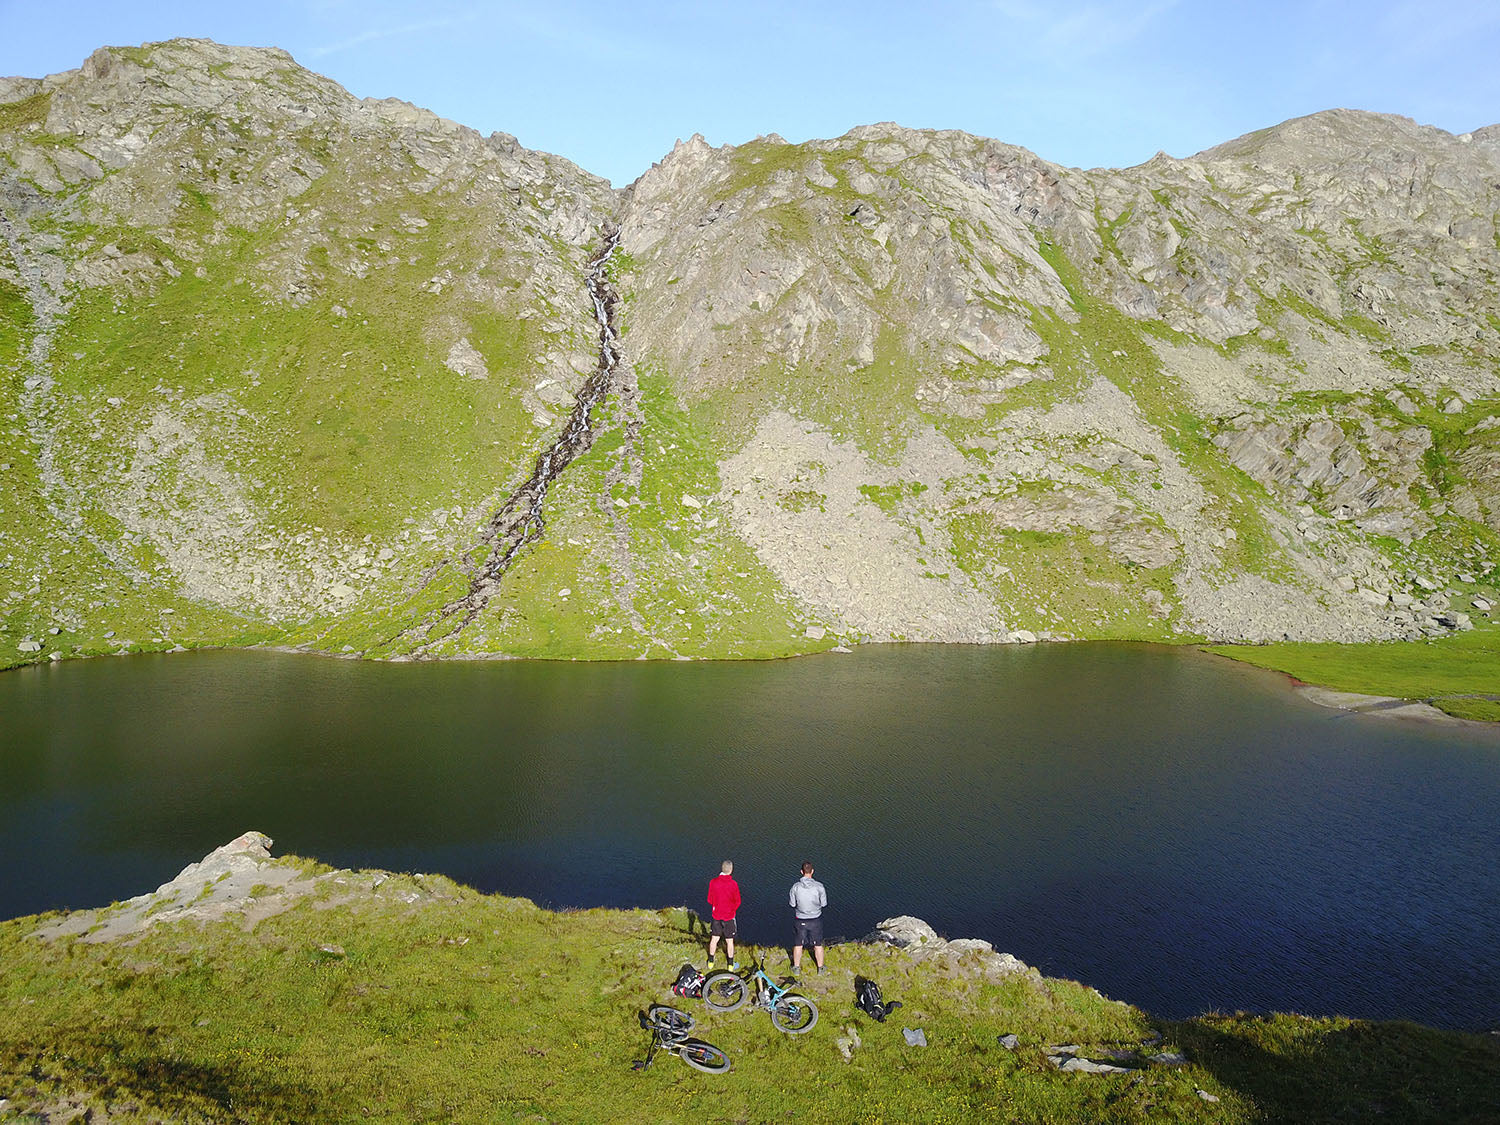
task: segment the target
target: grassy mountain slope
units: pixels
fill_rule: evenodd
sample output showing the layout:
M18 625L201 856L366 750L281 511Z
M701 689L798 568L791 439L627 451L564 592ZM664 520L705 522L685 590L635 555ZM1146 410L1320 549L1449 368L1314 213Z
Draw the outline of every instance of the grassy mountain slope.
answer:
M870 639L1001 641L1049 637L1351 642L1432 637L1486 623L1500 584L1500 298L1500 140L1491 129L1460 138L1397 118L1338 111L1290 122L1181 161L1160 156L1134 169L1074 171L985 138L880 125L800 146L772 137L714 150L695 137L621 193L567 163L396 102L360 101L278 52L179 41L95 53L78 72L0 82L0 575L0 665L93 652L268 641L371 656L763 657ZM490 549L487 527L561 429L597 359L598 328L582 278L610 223L620 224L623 249L609 262L628 361L614 373L585 450L555 481L543 510L547 526L463 630L423 630L469 591Z
M366 607L398 606L525 474L595 360L593 314L577 281L611 192L602 182L499 136L486 139L401 103L361 103L278 52L235 50L198 42L96 53L81 71L46 80L47 114L7 136L6 351L7 436L6 505L42 507L51 520L18 519L12 568L45 572L40 587L8 605L7 632L34 636L58 624L64 654L109 632L138 644L230 641L245 630L262 637ZM55 565L59 551L86 554L87 582ZM123 589L140 592L140 620L113 600Z

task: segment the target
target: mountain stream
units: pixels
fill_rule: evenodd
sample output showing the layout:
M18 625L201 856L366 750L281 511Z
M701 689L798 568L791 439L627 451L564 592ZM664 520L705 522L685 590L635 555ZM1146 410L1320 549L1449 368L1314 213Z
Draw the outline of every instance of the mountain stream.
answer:
M585 280L598 326L599 358L597 367L580 388L567 424L555 441L539 455L530 478L516 490L489 520L475 554L488 545L487 557L474 569L468 594L444 607L436 621L428 624L423 648L441 637L462 630L478 615L499 587L503 577L520 553L541 538L545 531L544 505L550 486L575 459L590 448L594 436L591 419L593 409L614 387L621 360L618 332L615 323L618 297L608 277L607 266L620 241L620 229L609 222L603 228L604 241L598 253L590 260ZM459 616L450 633L437 630L437 623Z

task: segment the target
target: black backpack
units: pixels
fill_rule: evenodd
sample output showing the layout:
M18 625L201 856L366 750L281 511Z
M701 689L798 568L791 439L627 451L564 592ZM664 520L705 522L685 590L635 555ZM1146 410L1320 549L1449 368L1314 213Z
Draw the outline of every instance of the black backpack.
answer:
M883 1002L880 988L874 981L862 976L857 976L855 982L856 1006L878 1022L883 1022L890 1012L901 1006L901 1001Z
M701 998L705 976L690 964L684 964L679 971L676 979L672 986L672 992L677 995L690 998Z

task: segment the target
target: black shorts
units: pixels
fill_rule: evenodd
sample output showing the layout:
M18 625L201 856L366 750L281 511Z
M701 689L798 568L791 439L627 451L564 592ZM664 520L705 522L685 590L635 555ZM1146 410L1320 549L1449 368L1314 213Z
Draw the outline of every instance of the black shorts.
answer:
M736 919L722 919L712 918L710 928L710 935L732 940L736 937Z
M794 945L804 946L808 945L817 946L824 944L822 918L818 917L809 919L795 918L795 934Z

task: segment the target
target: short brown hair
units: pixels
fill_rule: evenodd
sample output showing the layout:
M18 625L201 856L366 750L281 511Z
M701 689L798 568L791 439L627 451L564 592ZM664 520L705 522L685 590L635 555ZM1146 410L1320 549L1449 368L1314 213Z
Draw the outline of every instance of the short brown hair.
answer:
M810 862L804 862L801 866L801 872L804 876L812 874L814 870L814 865Z

